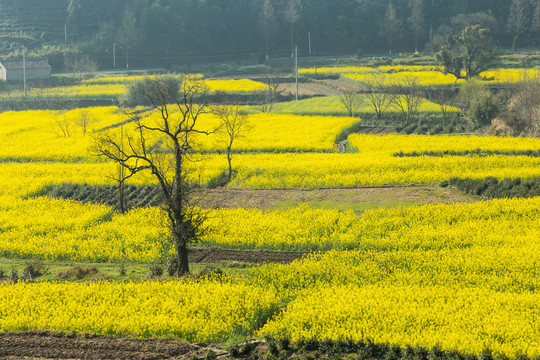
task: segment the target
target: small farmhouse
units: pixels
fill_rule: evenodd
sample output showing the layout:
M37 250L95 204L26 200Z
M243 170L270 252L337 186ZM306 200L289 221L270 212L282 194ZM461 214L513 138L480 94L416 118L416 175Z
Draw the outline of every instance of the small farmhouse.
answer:
M8 81L23 81L25 72L26 80L47 79L51 78L51 67L47 60L28 60L24 62L21 60L8 60L4 61L0 61L0 79Z

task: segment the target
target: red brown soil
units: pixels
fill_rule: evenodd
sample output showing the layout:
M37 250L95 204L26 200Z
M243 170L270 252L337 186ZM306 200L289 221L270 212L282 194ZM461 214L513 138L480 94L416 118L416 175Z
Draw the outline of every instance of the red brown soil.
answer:
M147 339L141 339L110 337L103 336L85 337L61 336L57 333L45 331L32 331L24 333L0 333L0 359L86 359L90 360L105 359L132 359L136 360L171 359L187 359L193 356L202 357L207 350L195 345L191 345L177 340ZM213 350L218 354L224 350Z
M243 262L260 264L269 262L288 263L301 258L307 253L303 252L285 252L261 250L229 250L210 248L189 248L189 259L190 263L207 263L230 262Z

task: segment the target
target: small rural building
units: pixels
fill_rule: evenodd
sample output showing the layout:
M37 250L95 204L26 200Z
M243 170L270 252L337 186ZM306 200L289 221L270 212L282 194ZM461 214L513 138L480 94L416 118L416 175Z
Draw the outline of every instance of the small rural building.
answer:
M8 60L4 61L0 60L0 79L8 81L23 81L23 71L25 72L26 80L49 79L51 78L51 67L47 60L26 60L24 66L26 70L23 70L23 60Z

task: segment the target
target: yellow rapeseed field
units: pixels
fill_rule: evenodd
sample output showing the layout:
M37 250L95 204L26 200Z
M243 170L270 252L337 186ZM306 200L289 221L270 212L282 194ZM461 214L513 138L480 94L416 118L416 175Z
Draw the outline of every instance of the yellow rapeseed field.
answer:
M465 81L449 74L443 74L441 67L433 66L416 66L394 65L393 66L367 67L358 66L330 67L325 67L316 69L312 68L306 68L298 70L301 74L312 75L318 74L327 75L339 75L344 78L359 82L368 80L373 81L381 81L383 85L390 86L401 83L414 81L417 85L424 86L437 86L454 85ZM540 75L540 70L534 69L498 69L481 72L480 79L485 82L498 83L510 83L522 81L532 78L538 78Z
M67 331L90 332L113 335L133 335L142 337L161 336L174 336L193 342L218 342L227 340L232 336L238 336L250 334L272 314L277 307L276 298L273 292L243 284L206 280L198 283L179 280L163 282L158 281L135 283L121 283L99 282L78 284L74 283L0 284L0 331L9 331L29 329L51 329Z
M116 335L177 337L188 341L222 342L247 336L331 339L371 340L377 343L431 347L479 355L485 348L507 356L540 356L540 266L540 197L525 199L500 199L467 204L434 204L395 209L375 209L358 214L328 209L315 209L305 204L283 211L263 211L255 209L212 209L207 212L210 231L201 240L200 245L224 248L314 251L292 264L267 264L249 269L243 277L215 277L158 281L63 283L0 283L0 332L39 328ZM92 133L106 128L116 138L127 116L114 107L56 111L7 112L0 115L0 256L15 259L40 259L100 262L159 264L172 253L163 210L158 207L135 209L121 215L109 206L45 197L50 186L69 182L94 185L114 184L115 164L91 156ZM359 151L340 154L334 143L338 134L359 119L344 117L302 116L286 114L250 114L242 137L235 143L233 161L236 174L228 187L249 188L315 188L438 182L453 177L531 178L540 176L539 157L495 155L395 157L394 153L462 151L540 151L540 143L534 138L503 138L472 136L349 135L349 145ZM193 143L198 153L189 165L191 179L203 186L226 170L227 164L218 132L211 137L200 137ZM156 184L151 174L140 174L128 180L130 184ZM207 114L200 119L203 129L216 129L219 120ZM390 76L433 69L412 69L396 67L383 70ZM132 135L131 124L124 124L124 137ZM159 138L152 138L153 149L159 149ZM154 115L143 121L160 121ZM112 84L96 83L87 86L107 86ZM91 119L85 128L80 120ZM171 155L157 152L164 160Z

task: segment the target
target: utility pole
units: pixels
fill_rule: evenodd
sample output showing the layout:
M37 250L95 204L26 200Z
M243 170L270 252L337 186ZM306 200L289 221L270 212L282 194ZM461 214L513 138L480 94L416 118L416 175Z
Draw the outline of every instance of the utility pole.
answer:
M116 68L116 43L113 43L113 67Z
M65 30L64 28L65 32L65 45L67 45L67 21L65 24Z
M298 48L296 44L295 49L295 70L296 88L296 101L298 101Z
M23 45L23 90L25 100L27 96L26 79L26 62L25 55L26 49Z
M312 55L311 42L311 34L312 33L308 32L308 39L309 49L309 53L310 57Z

